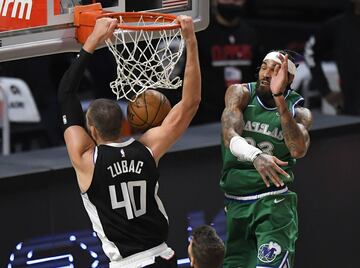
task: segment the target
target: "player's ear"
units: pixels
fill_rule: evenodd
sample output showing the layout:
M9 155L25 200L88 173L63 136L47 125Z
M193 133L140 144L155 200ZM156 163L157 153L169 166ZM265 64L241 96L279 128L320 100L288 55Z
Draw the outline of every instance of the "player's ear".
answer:
M95 127L90 125L88 128L91 136L95 141L98 141L99 138L99 134L96 128Z
M288 76L288 85L290 85L293 81L295 77L295 76L289 73Z
M194 260L191 256L190 259L190 267L194 267Z
M194 267L194 260L192 252L192 242L191 240L188 246L188 254L190 262L190 267Z

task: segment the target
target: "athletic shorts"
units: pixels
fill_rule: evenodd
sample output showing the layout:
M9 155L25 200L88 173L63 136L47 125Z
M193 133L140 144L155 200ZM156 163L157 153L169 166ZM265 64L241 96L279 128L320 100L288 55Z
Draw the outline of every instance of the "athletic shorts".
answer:
M168 260L161 257L160 256L155 258L155 263L151 265L147 266L144 267L147 268L174 268L178 267L177 264L177 259L175 255L170 259Z
M294 264L295 245L298 235L297 198L297 194L289 191L279 195L271 195L252 201L239 201L230 199L226 199L225 207L227 222L227 230L226 253L223 268L292 268Z

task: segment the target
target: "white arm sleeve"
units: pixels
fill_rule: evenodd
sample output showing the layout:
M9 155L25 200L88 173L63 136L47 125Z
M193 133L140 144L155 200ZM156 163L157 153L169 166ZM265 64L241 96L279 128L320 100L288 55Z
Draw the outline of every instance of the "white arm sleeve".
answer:
M256 157L263 152L260 149L249 144L248 143L243 137L239 136L233 136L235 137L231 138L229 148L232 154L237 157L239 161L248 161L253 162Z

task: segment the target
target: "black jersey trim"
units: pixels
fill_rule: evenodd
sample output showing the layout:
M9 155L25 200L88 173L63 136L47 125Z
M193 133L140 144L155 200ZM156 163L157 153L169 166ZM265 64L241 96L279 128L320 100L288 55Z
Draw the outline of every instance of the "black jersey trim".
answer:
M104 252L111 262L112 261L117 261L123 259L123 258L119 250L113 241L109 240L109 238L107 237L103 228L103 225L100 219L96 206L91 202L87 193L85 193L81 195L83 203L92 224L93 228L101 242Z

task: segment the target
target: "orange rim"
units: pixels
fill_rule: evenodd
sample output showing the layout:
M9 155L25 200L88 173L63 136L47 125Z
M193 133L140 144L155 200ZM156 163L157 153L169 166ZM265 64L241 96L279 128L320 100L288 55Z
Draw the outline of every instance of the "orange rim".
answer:
M180 24L174 22L178 16L174 15L161 13L151 12L112 12L110 13L104 13L99 17L110 17L117 18L122 17L122 19L124 23L118 23L118 28L125 30L139 31L140 30L149 31L170 30L180 28ZM151 22L168 23L170 24L152 25L129 25L123 24L126 23L134 23L139 22L141 16L144 22Z

